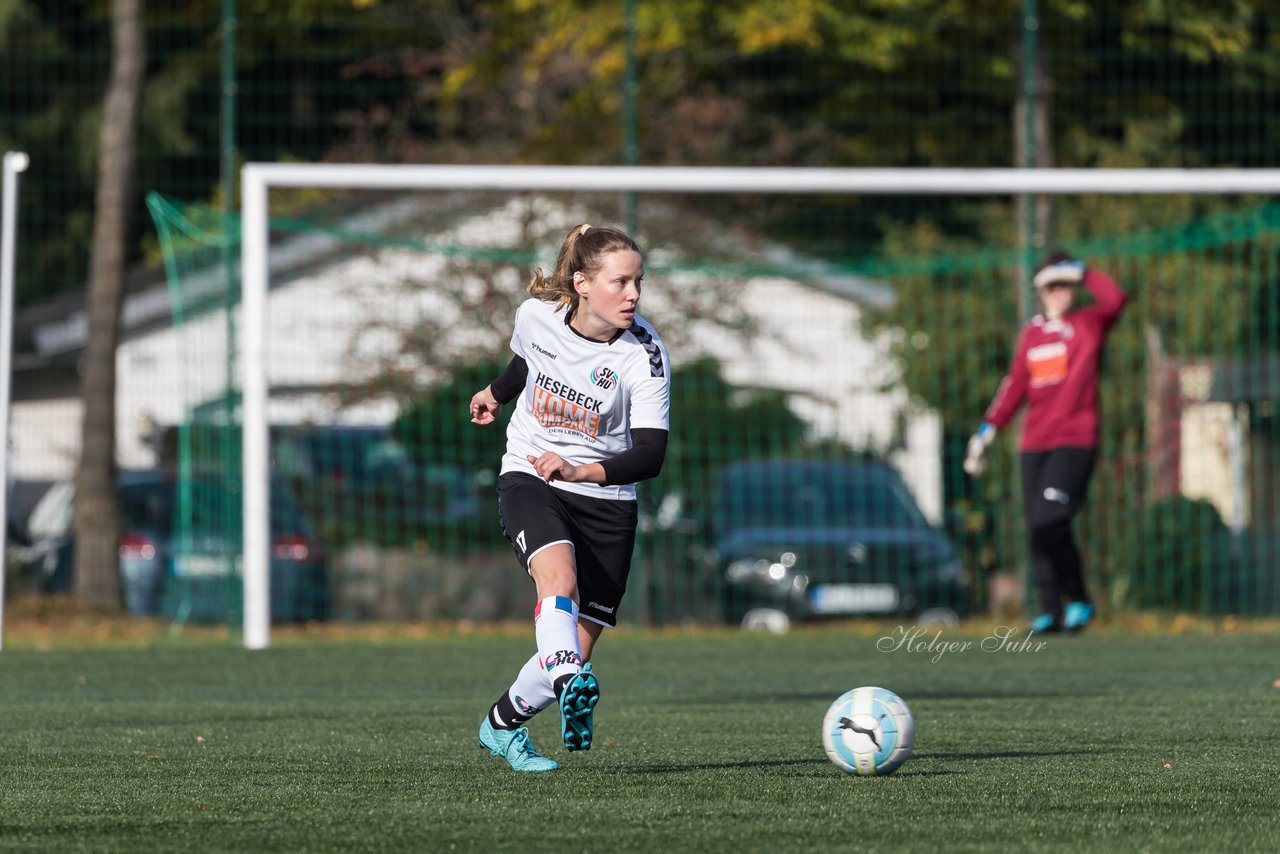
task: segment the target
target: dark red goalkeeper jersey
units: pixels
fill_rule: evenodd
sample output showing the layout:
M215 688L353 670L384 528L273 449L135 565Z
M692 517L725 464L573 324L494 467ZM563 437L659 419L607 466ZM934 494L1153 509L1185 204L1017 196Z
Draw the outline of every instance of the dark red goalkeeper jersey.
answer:
M1094 304L1051 321L1038 314L1021 331L1008 375L1004 378L983 420L1003 430L1024 402L1028 403L1019 443L1022 451L1041 451L1065 446L1095 448L1099 440L1098 373L1104 338L1123 309L1128 296L1109 275L1087 268L1082 283L1094 297Z

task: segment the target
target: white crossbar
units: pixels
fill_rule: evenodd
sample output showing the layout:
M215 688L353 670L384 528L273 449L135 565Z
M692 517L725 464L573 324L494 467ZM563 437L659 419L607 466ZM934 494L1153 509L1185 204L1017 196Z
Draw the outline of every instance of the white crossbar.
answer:
M1280 194L1280 169L1023 169L835 168L631 167L456 165L275 164L251 163L244 168L244 180L261 181L268 186L379 189L436 189L696 193L1020 195L1031 194Z

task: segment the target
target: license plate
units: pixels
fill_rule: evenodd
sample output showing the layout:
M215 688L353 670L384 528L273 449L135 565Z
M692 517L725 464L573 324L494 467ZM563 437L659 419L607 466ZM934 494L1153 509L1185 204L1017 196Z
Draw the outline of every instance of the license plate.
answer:
M815 586L810 592L810 606L812 611L819 614L885 613L894 611L898 605L899 597L897 588L891 584L827 584Z
M215 578L228 577L239 572L239 562L230 556L199 554L189 554L174 556L173 569L175 576L185 578Z

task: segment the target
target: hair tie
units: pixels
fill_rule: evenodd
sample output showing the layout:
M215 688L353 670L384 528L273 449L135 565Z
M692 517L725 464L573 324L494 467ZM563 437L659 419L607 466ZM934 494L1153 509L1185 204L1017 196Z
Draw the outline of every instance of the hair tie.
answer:
M583 224L579 230L579 237L584 236L591 227L591 224Z

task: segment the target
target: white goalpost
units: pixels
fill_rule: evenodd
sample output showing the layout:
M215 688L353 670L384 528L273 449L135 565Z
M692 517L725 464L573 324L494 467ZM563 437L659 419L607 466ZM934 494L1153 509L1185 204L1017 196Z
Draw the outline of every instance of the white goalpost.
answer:
M27 169L29 162L28 154L21 152L6 152L3 159L2 218L0 225L0 522L6 526L0 532L0 558L7 552L7 529L9 485L12 474L9 469L9 451L10 384L12 357L12 335L15 291L14 268L16 245L18 174ZM0 648L3 648L5 585L4 561L0 559Z
M897 195L1149 195L1210 194L1271 195L1280 193L1280 169L877 169L805 168L493 166L301 164L249 163L242 169L242 314L239 344L243 442L243 635L246 649L263 649L270 645L270 470L267 376L270 190L274 188L315 188L363 190L446 190L531 192Z

